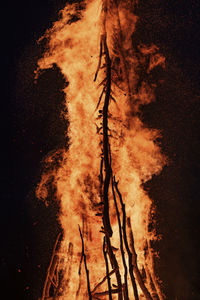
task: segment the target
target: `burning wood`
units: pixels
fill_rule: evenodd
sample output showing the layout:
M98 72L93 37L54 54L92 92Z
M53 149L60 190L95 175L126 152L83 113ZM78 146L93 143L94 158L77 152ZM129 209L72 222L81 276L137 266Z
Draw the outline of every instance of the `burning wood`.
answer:
M88 267L87 269L86 255L84 249L84 243L82 233L79 225L79 230L81 238L82 244L82 249L81 258L79 270L79 276L81 272L81 268L82 260L84 260L85 270L86 271L87 283L88 295L90 300L92 299L91 291L90 287L89 272Z
M61 234L59 234L56 240L53 250L51 259L47 272L46 279L44 285L42 296L41 300L48 299L49 297L49 293L51 285L53 286L55 292L53 293L55 294L58 287L58 276L56 270L58 257L56 251Z
M142 183L161 170L166 159L160 154L160 149L154 142L158 135L156 131L145 128L137 114L140 105L149 102L147 92L152 99L150 87L146 88L148 83L140 84L141 80L137 71L139 64L144 64L150 73L149 56L153 56L152 51L144 51L144 46L140 49L138 44L137 55L134 51L131 40L137 20L133 10L136 4L132 1L90 0L84 12L78 12L83 18L75 23L67 22L67 18L77 12L78 5L67 6L62 12L62 17L47 33L49 40L49 51L39 62L39 69L49 68L53 63L57 64L70 84L65 90L70 124L69 134L70 140L70 146L67 152L63 154L63 163L54 175L57 188L57 197L61 200L60 215L59 219L63 229L63 237L59 251L67 254L63 257L55 252L57 247L56 242L44 286L42 299L115 299L124 300L133 299L138 300L144 298L149 300L158 299L162 300L163 296L156 281L153 268L153 253L150 248L150 241L157 238L153 231L149 232L149 217L151 210L151 201L142 188ZM149 251L148 260L145 254L145 246L147 242ZM83 261L85 268L85 277L81 271ZM73 251L67 252L67 247L73 247ZM41 184L36 194L40 195ZM64 276L58 276L60 271ZM78 235L77 228L80 223Z

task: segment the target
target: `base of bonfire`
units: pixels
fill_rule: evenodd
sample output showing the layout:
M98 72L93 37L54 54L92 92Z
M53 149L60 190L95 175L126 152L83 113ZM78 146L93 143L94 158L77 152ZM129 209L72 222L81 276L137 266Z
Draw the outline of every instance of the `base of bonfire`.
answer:
M122 200L122 198L117 186L117 183L113 177L112 187L115 205L118 222L120 241L120 248L124 270L124 283L121 282L121 276L118 263L113 250L114 248L111 244L111 239L105 233L103 243L103 252L105 260L105 264L106 274L100 282L96 283L95 287L91 291L91 287L89 273L87 266L87 259L84 248L84 241L80 226L79 227L80 238L82 243L82 250L80 264L84 263L85 271L87 282L88 293L87 299L91 300L92 299L100 300L105 299L112 299L112 296L117 295L119 300L129 300L129 290L133 288L134 295L133 299L138 300L144 299L153 300L162 300L163 298L156 283L150 273L146 275L150 277L151 289L151 293L146 287L144 279L138 267L137 260L137 255L135 250L133 232L131 226L131 222L130 218L126 216L125 205ZM58 252L59 248L59 242L61 239L61 233L59 233L54 246L43 289L42 297L37 300L55 300L61 297L62 291L61 285L62 283L62 278L59 273L58 267L59 261L59 256ZM122 217L120 214L117 203L115 191L118 194L122 209ZM99 292L97 291L107 280L108 290ZM115 275L117 280L117 285L111 285L111 276ZM128 272L131 279L131 286L128 286L128 280L127 282ZM126 264L125 253L128 255L128 265ZM143 294L139 296L138 291L138 286ZM112 270L108 270L110 265L112 266ZM122 225L121 222L121 217L122 219ZM78 277L78 270L77 275Z

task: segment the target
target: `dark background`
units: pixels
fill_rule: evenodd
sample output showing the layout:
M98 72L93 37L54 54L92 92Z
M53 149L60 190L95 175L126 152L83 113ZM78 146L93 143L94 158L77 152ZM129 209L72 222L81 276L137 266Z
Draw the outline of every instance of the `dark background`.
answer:
M10 1L2 8L1 63L1 98L1 240L1 281L5 295L2 299L37 299L40 295L53 245L60 227L56 222L57 204L53 202L48 208L34 197L34 190L42 170L42 160L49 152L66 145L64 134L67 124L59 117L63 104L64 95L61 91L65 81L57 68L42 74L35 85L33 72L36 67L36 61L41 55L44 46L38 46L36 41L57 18L57 13L65 4L65 0L21 1ZM161 143L163 151L169 158L169 166L164 168L160 176L154 177L145 187L155 202L158 212L157 229L164 236L159 246L161 259L158 269L163 282L163 287L169 300L200 300L200 274L199 270L200 232L199 176L200 168L199 113L200 109L199 100L200 81L199 75L200 61L199 57L200 45L200 8L199 1L162 1L140 1L138 12L140 18L136 39L148 44L154 43L158 45L168 61L166 71L155 73L154 77L165 81L157 90L157 102L143 108L143 120L148 126L161 129L163 137Z

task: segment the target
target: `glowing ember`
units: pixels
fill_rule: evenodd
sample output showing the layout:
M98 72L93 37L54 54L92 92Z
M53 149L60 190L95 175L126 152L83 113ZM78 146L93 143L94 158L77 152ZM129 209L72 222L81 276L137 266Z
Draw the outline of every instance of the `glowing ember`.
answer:
M146 128L140 119L138 113L141 105L147 104L154 100L153 88L141 76L139 70L145 68L147 75L158 65L164 66L165 60L159 53L156 46L139 45L134 49L132 41L137 20L133 8L138 4L132 1L93 0L83 4L67 5L61 13L61 19L45 34L49 41L49 48L39 63L39 70L50 68L54 63L58 66L69 84L65 91L66 97L67 117L70 123L68 135L70 139L69 151L63 151L63 161L59 169L44 174L37 189L37 196L44 199L47 195L46 185L49 177L53 175L58 197L61 201L59 220L63 229L63 237L59 246L57 240L44 287L42 299L50 299L52 293L56 299L163 299L154 270L154 253L150 242L157 239L154 230L149 229L152 220L151 215L154 213L151 200L143 189L141 184L160 172L166 161L155 141L160 136L158 131Z

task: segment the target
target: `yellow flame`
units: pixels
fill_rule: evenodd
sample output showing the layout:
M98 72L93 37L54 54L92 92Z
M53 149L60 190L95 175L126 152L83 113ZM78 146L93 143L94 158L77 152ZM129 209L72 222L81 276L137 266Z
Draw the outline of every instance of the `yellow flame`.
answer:
M157 237L153 231L149 232L148 226L151 219L152 201L142 187L143 183L151 178L153 174L158 174L166 162L166 158L161 154L159 146L154 142L161 135L158 131L146 128L139 118L137 113L141 105L147 104L154 100L153 89L144 81L138 88L139 76L137 71L139 65L149 60L148 72L158 65L164 66L165 61L156 46L147 47L143 45L138 45L139 54L134 52L131 39L137 20L131 5L133 1L119 1L118 7L114 1L107 1L106 17L102 7L106 2L99 0L87 1L86 10L78 10L77 4L67 5L61 12L61 17L46 34L49 41L49 49L38 63L40 69L52 68L53 63L57 65L69 83L68 87L64 89L66 96L67 117L70 123L68 134L70 141L70 146L68 150L63 152L63 161L60 167L49 174L44 174L37 190L38 197L44 198L48 195L45 186L49 176L53 176L57 191L57 196L61 201L60 214L59 218L64 234L60 250L60 269L64 270L62 292L56 299L87 299L87 285L86 278L83 273L80 280L78 274L81 255L81 241L79 233L78 224L84 228L85 248L92 290L105 275L105 264L102 249L102 242L103 236L101 232L102 220L95 215L101 210L97 207L100 201L99 190L99 174L101 151L101 115L102 103L96 111L97 103L102 90L99 85L104 79L104 68L99 71L98 80L94 83L94 75L96 71L99 59L99 47L101 36L106 31L107 41L113 68L112 75L112 94L116 101L111 101L109 108L109 120L110 142L112 157L112 170L119 182L118 186L126 206L127 217L131 218L139 269L145 268L147 275L146 284L151 291L150 279L148 280L149 273L154 276L152 254L150 242ZM119 233L114 206L112 202L110 212L113 232L112 243L114 247L119 248ZM79 15L80 20L71 23L71 18L73 14ZM116 250L116 256L122 266L120 254ZM149 254L145 254L145 248L148 244ZM162 300L162 295L158 288L157 292ZM139 295L142 300L142 292L139 288ZM106 282L100 287L105 289Z

